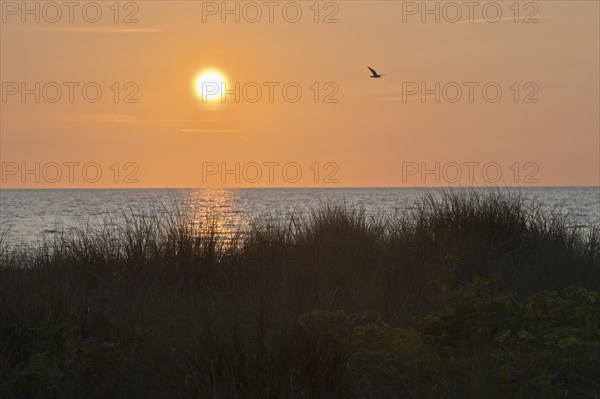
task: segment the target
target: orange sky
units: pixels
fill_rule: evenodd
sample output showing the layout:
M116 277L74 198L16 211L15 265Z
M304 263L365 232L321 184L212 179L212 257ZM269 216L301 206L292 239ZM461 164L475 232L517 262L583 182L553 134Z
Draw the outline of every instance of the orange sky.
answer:
M320 2L319 23L315 23L314 1L297 2L303 14L297 24L285 21L294 17L294 7L282 14L286 2L276 3L272 24L268 19L268 8L261 6L262 18L255 23L243 20L255 17L255 10L240 4L240 23L234 21L235 15L205 14L222 2L162 1L123 2L116 22L112 2L99 2L102 14L94 24L95 8L74 8L72 24L66 7L57 23L51 21L57 14L53 8L40 9L40 22L20 8L21 2L2 2L1 39L1 132L2 188L56 187L317 187L460 185L600 185L599 70L599 3L595 1L559 1L521 2L516 24L513 2L498 2L502 16L495 24L490 22L498 10L490 6L484 16L482 1L471 19L463 2L440 2L440 23L434 21L435 15L410 14L421 2L381 1ZM228 97L225 103L203 104L194 91L193 79L205 68L217 69L227 76L230 85L254 82L264 88L262 98L255 103ZM419 93L404 97L408 88L424 84L431 89L440 82L440 103L430 93L423 102ZM94 104L83 99L82 86L94 81L102 90L102 98ZM302 97L297 103L285 102L281 88L291 82L302 89ZM481 87L491 82L490 97L499 86L503 95L496 104L484 99ZM35 103L35 94L11 93L16 88L33 88L40 81L40 103ZM463 15L458 23L451 23L455 10L446 4L458 5ZM137 86L136 103L123 103L124 97ZM271 104L265 82L278 82ZM367 64L387 76L370 80ZM54 104L55 87L49 81L62 85L62 96ZM462 97L452 104L456 85L462 87ZM336 87L335 103L322 102ZM123 19L132 12L138 22L124 23ZM65 82L74 82L72 103ZM466 82L475 83L472 103ZM524 103L526 96L533 93L538 103ZM314 102L315 82L319 82L319 102ZM338 23L323 22L331 12ZM529 13L538 23L523 23ZM120 90L118 102L114 100L116 81ZM519 102L513 99L519 86ZM223 167L234 172L222 175Z

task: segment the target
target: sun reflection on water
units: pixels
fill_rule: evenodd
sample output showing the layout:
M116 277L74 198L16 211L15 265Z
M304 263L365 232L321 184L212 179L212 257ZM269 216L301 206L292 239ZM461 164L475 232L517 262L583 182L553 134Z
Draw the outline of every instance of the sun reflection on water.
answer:
M250 222L245 214L246 204L230 190L216 189L203 189L190 192L186 201L185 209L186 215L186 219L190 221L195 230L201 235L208 233L215 233L218 241L226 243L237 237L248 228Z

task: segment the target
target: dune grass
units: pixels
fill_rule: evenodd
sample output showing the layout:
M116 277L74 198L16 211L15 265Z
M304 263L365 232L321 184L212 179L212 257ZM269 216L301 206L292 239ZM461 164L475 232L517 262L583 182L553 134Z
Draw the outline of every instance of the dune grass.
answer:
M108 224L101 228L83 228L73 235L61 235L34 248L10 245L0 233L0 397L146 398L157 397L200 398L249 398L547 397L599 397L600 363L600 228L570 228L568 218L541 212L540 207L513 193L446 192L441 196L424 196L409 213L368 217L364 211L330 203L303 217L277 221L255 221L249 230L225 237L218 233L219 221L209 216L193 217L180 210L164 216L128 216L121 225Z

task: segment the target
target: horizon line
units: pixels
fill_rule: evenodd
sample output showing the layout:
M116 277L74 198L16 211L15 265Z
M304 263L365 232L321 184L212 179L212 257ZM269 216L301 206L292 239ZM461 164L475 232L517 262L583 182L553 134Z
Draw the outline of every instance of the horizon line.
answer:
M596 185L542 185L520 186L516 185L496 186L489 185L457 186L334 186L329 187L325 186L302 186L298 187L294 186L267 186L255 187L251 186L235 187L120 187L26 187L21 188L15 187L0 187L0 190L225 190L248 189L343 189L441 189L456 189L471 188L475 189L486 188L596 188L600 189L600 184Z

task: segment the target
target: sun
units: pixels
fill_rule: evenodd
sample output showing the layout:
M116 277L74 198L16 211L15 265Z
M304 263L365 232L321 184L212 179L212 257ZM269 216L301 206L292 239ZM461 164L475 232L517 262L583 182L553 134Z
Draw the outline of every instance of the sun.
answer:
M195 91L198 96L204 102L214 102L221 101L222 93L226 85L226 79L224 75L218 71L214 70L208 70L200 73L196 78L194 82Z

